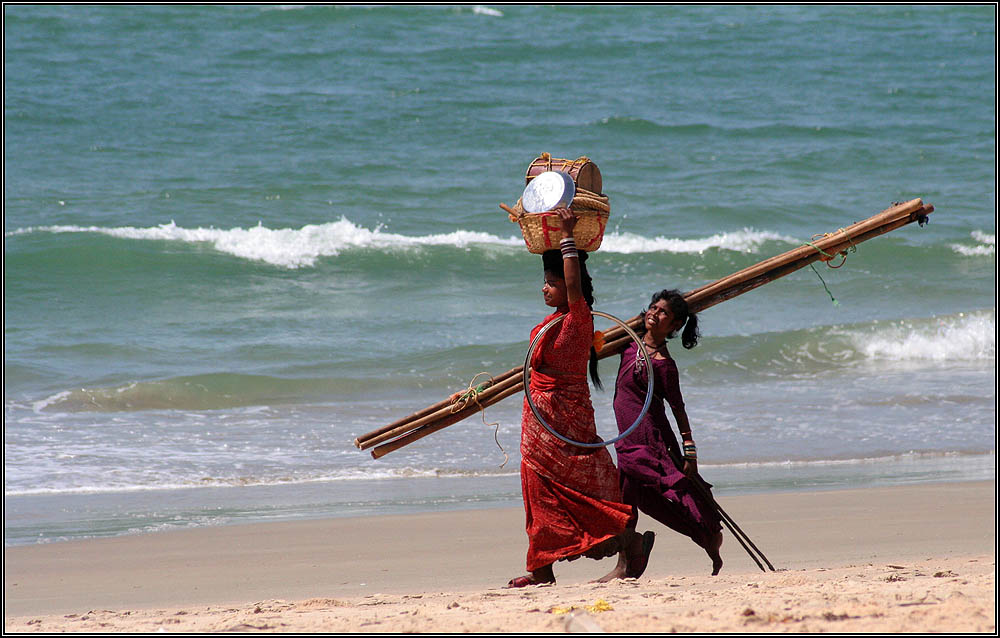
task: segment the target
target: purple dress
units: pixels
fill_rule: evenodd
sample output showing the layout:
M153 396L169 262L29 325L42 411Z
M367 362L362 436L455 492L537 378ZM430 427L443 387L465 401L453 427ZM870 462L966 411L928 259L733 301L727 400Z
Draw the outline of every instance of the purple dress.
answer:
M721 530L719 515L708 499L699 492L673 459L680 459L682 455L665 410L666 402L676 414L685 407L679 386L678 371L674 361L668 354L666 359L651 358L654 377L654 397L647 413L633 432L615 444L624 503L635 506L641 511L674 530L691 538L705 549L711 538ZM637 344L633 343L622 353L615 391L614 408L620 433L630 427L640 413L646 398L647 381L645 362L636 363ZM712 485L701 481L707 492Z

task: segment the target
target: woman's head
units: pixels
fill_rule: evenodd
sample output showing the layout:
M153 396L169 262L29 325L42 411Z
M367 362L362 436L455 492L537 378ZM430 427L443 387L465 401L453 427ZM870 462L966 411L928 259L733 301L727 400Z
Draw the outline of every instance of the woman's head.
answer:
M644 314L643 328L660 337L667 338L674 338L678 330L683 329L681 336L683 348L690 349L696 346L700 337L698 329L698 318L696 314L690 312L688 305L682 294L677 290L661 290L653 295L650 304Z
M553 307L564 307L568 304L566 292L562 253L558 250L550 250L542 253L544 276L543 295L546 305ZM593 293L593 282L587 270L586 263L588 257L586 251L578 250L581 280L581 291L588 307L593 308L595 300Z

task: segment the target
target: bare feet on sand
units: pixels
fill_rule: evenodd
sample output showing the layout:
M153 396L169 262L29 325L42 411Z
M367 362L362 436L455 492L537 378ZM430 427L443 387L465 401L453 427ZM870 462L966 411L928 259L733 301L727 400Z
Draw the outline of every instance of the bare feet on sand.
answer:
M633 530L629 530L625 533L628 538L626 550L619 552L617 565L611 572L593 582L609 582L615 579L626 578L638 578L645 571L656 535L650 530L641 535Z
M723 540L723 536L720 530L713 539L709 547L706 551L712 560L712 575L718 575L721 570L723 565L723 561L721 557L720 550Z

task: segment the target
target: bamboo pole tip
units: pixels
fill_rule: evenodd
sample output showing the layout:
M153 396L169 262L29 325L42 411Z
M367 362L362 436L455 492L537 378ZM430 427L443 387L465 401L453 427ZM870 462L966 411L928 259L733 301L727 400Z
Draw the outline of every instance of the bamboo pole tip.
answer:
M355 438L353 442L353 443L357 448L361 449L361 445L360 438Z
M924 205L922 199L918 197L904 202L893 202L891 206L883 212L909 210L918 210Z

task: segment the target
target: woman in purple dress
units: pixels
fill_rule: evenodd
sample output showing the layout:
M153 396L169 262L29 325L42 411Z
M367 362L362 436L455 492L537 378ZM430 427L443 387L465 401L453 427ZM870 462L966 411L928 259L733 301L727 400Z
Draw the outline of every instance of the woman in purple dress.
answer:
M723 564L719 551L722 543L721 521L709 491L712 486L697 476L697 454L679 385L677 367L667 348L666 340L675 336L682 327L681 343L687 350L696 346L699 337L696 315L689 312L687 303L677 290L663 290L653 296L640 330L645 355L650 357L654 376L654 396L647 414L632 433L615 444L624 503L631 505L665 525L691 538L707 552L712 561L713 576L718 574ZM622 354L616 385L614 408L619 429L622 433L635 422L645 402L648 384L646 364L638 352L639 345L633 342ZM683 441L683 449L677 442L665 410L665 404L669 404Z

